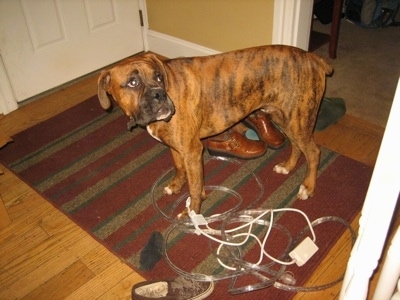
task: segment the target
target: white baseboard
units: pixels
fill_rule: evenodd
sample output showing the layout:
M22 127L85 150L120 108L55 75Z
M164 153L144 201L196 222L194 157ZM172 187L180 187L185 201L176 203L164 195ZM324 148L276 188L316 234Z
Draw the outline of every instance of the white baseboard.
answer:
M200 56L216 54L221 52L193 43L171 36L154 31L150 30L147 30L147 38L148 50L167 57L170 58L183 57Z

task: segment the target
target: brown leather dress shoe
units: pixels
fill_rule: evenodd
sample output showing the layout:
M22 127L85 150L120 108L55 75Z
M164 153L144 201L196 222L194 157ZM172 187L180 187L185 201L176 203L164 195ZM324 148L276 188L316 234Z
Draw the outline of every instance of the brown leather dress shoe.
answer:
M256 158L262 156L266 152L267 148L266 144L264 142L251 140L248 139L238 132L232 129L230 129L221 134L211 138L207 139L206 143L209 154L214 156L237 157L243 159L251 159Z
M256 111L247 117L244 121L245 124L254 130L255 130L261 140L267 144L269 148L276 150L282 148L285 144L286 139L282 132L274 125L267 114L261 111Z

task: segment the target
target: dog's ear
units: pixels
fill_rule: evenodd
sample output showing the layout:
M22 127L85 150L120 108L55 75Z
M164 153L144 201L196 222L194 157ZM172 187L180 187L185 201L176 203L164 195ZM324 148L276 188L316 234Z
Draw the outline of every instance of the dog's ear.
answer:
M105 110L109 110L111 106L111 102L108 94L107 93L109 89L110 81L111 80L109 71L103 70L103 72L102 70L98 79L98 96L101 107Z

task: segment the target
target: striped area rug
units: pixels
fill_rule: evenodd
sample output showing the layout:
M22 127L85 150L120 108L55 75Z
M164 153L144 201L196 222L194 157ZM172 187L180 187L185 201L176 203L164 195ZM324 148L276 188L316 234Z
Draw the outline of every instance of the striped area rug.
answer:
M154 231L160 232L165 238L169 232L167 244L168 257L175 266L186 272L217 275L227 271L220 267L211 253L215 247L201 237L172 228L171 222L164 216L173 217L183 209L186 190L179 195L164 196L161 192L165 180L172 175L172 160L168 148L151 138L144 129L136 128L131 132L126 130L127 119L118 108L107 114L101 109L95 96L70 109L13 137L15 141L0 151L1 161L33 187L58 208L147 279L169 278L178 276L164 257L150 270L142 270L140 264L140 253ZM217 213L222 213L236 206L238 210L244 209L294 207L302 210L308 215L311 221L324 216L337 216L350 222L361 208L372 172L372 168L323 148L315 196L306 201L295 201L296 194L306 168L304 158L300 161L296 169L288 176L277 174L272 171L273 166L287 157L291 151L289 147L280 151L269 150L262 158L246 161L219 160L205 155L205 171L208 199L203 205L203 214L207 216ZM316 227L318 252L304 267L290 267L300 286L322 260L346 228L342 225L329 222ZM258 291L232 297L236 299L249 299L250 295L256 299L290 299L294 294L271 287ZM292 213L284 213L278 221L296 235L305 227L304 220ZM286 237L277 232L272 235L271 251L278 253L287 245ZM223 280L217 283L212 299L230 298L227 290L230 280ZM211 186L224 186L228 191L213 190ZM247 247L250 255L255 249L250 243ZM153 201L157 204L159 211L154 208Z

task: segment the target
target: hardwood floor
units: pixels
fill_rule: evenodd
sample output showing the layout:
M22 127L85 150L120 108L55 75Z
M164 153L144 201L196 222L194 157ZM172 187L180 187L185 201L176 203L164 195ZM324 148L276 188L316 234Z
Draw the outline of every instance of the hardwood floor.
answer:
M144 279L61 213L6 168L0 165L4 173L0 178L0 195L12 222L0 230L0 299L130 299L131 285ZM0 126L2 133L11 136L68 108L97 93L97 73L73 84L22 107L16 111L0 118ZM323 146L371 166L375 163L383 133L383 129L346 115L336 124L323 131L315 134L317 143ZM338 241L325 260L309 279L308 285L329 282L339 276L345 269L350 251L349 235L345 233ZM329 289L311 293L298 293L294 299L336 299L340 291L340 284ZM358 230L358 215L352 223L353 229ZM377 275L371 282L371 289L375 287Z

